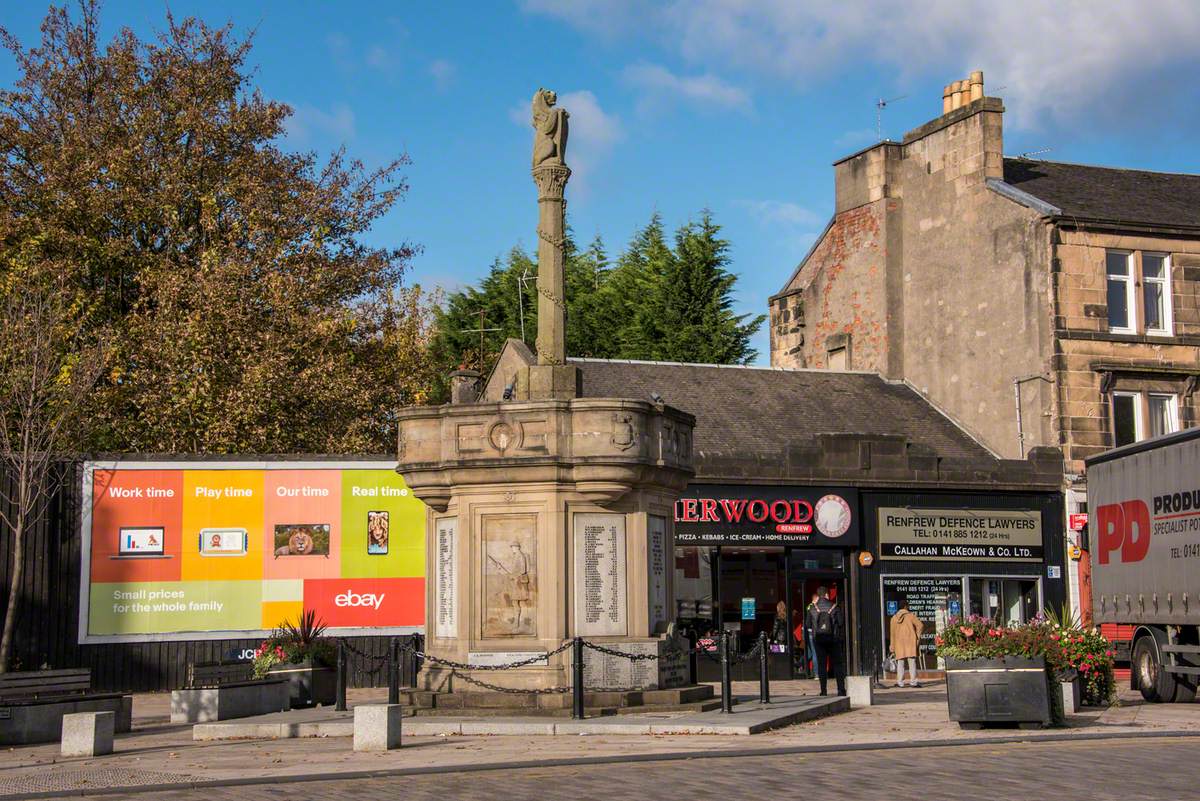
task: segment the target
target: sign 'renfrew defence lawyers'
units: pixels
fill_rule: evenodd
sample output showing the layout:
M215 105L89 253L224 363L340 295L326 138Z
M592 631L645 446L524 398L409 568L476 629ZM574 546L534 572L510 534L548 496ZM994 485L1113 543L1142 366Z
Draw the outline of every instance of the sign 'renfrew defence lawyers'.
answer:
M879 509L879 528L880 558L895 560L949 560L1040 561L1043 557L1042 525L1040 511L969 509L917 509L884 507Z

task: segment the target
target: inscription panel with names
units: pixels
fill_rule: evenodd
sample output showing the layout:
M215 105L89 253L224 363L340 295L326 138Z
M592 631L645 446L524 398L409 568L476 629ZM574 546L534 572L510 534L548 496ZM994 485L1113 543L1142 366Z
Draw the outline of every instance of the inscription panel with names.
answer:
M574 584L576 631L582 636L614 636L627 634L627 602L626 523L624 514L616 513L575 513L574 518Z

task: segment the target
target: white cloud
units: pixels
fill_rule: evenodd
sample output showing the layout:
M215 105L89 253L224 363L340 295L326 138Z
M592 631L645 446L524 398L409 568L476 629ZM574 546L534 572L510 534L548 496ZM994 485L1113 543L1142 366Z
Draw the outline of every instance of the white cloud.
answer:
M315 140L326 138L333 139L339 144L352 140L356 134L356 119L353 111L345 103L336 103L327 111L308 104L295 105L293 115L285 121L285 128L288 139L294 143L305 147L312 146Z
M566 161L572 171L571 186L575 191L576 198L587 195L588 179L610 154L613 149L626 135L619 116L604 110L593 93L587 90L558 94L557 105L567 110L570 116ZM531 130L529 100L517 102L509 111L509 117L514 123Z
M1017 124L1033 126L1039 117L1072 118L1087 110L1105 112L1121 98L1145 99L1146 92L1166 102L1178 101L1180 82L1188 72L1171 69L1200 62L1194 43L1200 38L1200 3L1172 0L1096 2L1092 0L1061 0L1052 4L1039 0L929 0L919 5L861 0L630 0L522 0L527 11L555 16L584 31L607 36L646 34L703 69L738 67L805 85L840 69L870 64L903 80L934 76L942 83L964 77L970 69L984 69L989 86L1005 85L1004 96ZM930 98L930 106L940 111L940 98Z
M454 63L445 59L436 59L429 64L428 71L434 82L436 88L440 91L446 90L455 79L457 72L457 68Z
M793 227L805 227L810 228L815 225L820 225L825 222L819 215L808 209L792 202L771 200L747 200L738 203L748 209L756 220L765 225L779 225Z
M380 45L374 45L368 48L365 58L368 65L374 69L383 72L391 72L398 67L396 59L387 49Z
M824 217L809 209L793 202L772 200L740 200L735 204L746 210L751 218L765 231L765 235L773 241L779 253L789 259L799 259L810 247L828 220Z
M749 108L751 99L746 91L730 84L710 73L692 76L679 76L660 65L644 62L626 67L622 77L629 83L645 92L655 100L683 99L705 107L730 108Z

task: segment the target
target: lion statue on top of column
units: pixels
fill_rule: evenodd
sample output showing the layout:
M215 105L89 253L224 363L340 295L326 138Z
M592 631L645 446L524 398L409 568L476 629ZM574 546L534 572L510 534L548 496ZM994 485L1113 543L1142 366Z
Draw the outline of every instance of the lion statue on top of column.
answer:
M569 115L565 109L556 107L557 97L555 91L539 88L533 97L532 104L532 125L535 131L532 165L534 170L545 164L565 166L565 155L568 133L568 121Z

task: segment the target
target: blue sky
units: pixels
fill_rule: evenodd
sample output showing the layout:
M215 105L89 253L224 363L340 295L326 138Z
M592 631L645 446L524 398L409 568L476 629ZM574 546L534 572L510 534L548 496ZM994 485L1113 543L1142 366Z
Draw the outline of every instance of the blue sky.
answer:
M407 152L410 195L370 233L376 243L414 242L422 246L408 281L451 288L475 281L514 244L533 246L536 209L529 164L528 101L538 85L556 89L573 118L567 159L576 172L568 187L569 221L581 242L599 232L614 255L657 209L672 230L708 207L731 241L739 311L762 314L833 210L831 162L876 141L876 99L903 96L883 112L883 134L894 138L940 113L942 85L981 67L988 91L1006 101L1005 150L1009 156L1049 148L1040 158L1158 170L1198 172L1197 163L1199 3L1157 0L1133 3L936 0L911 4L788 0L610 0L523 0L519 2L282 2L172 0L172 12L255 32L251 59L261 91L296 108L287 144L324 154L341 145L371 166ZM106 36L125 25L146 36L164 25L165 3L110 0L102 10ZM0 23L28 44L34 41L45 6L22 2L0 10ZM0 82L11 83L15 73L10 56L0 54ZM754 342L765 364L768 350L765 329Z

